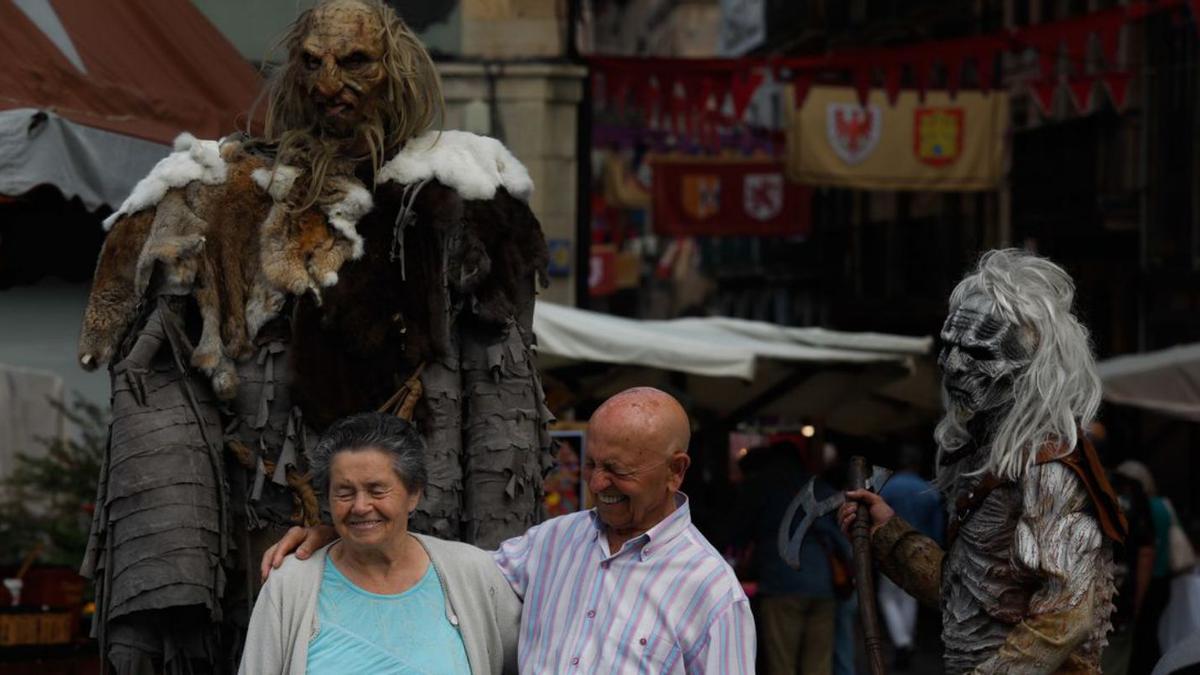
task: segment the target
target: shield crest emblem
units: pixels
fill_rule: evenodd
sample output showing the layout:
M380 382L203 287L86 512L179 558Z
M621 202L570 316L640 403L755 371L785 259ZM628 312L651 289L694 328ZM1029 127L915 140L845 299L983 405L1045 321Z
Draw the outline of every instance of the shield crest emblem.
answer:
M942 166L950 164L960 156L962 150L964 127L964 110L958 106L954 108L919 108L914 113L914 151L918 160L931 166Z
M720 176L712 174L687 174L681 178L681 204L685 213L698 220L704 220L717 214L720 209Z
M834 151L847 165L857 165L869 157L876 147L881 137L883 120L879 107L873 103L863 107L856 103L828 103L826 110L826 124L827 140Z
M784 194L783 175L776 173L767 174L745 174L743 185L743 207L746 214L759 221L770 221L779 215L783 208Z

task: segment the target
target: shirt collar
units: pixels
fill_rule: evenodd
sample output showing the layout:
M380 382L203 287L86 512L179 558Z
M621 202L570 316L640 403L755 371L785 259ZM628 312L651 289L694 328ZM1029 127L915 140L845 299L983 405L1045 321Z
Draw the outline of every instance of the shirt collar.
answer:
M689 500L683 492L676 492L674 496L676 508L669 515L646 532L629 540L622 549L641 545L640 556L642 560L649 558L665 545L685 532L691 526ZM589 512L596 530L595 536L598 540L603 533L605 526L599 518L598 511L594 508ZM612 551L608 555L613 556L620 552Z

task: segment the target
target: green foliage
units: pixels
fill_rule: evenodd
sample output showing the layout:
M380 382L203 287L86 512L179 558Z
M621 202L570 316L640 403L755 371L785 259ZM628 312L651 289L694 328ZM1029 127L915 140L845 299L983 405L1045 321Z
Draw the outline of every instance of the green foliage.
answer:
M16 564L39 542L45 546L38 558L39 563L78 566L85 552L98 481L107 441L108 417L106 410L77 396L69 407L57 402L52 403L78 431L62 439L38 439L47 448L43 457L17 452L13 472L3 483L3 495L0 502L0 564Z

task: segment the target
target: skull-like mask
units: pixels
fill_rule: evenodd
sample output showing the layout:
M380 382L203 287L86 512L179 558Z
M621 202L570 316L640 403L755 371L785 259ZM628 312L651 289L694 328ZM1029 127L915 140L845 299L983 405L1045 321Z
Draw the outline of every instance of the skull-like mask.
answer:
M991 299L981 293L974 293L964 298L947 319L940 335L943 345L938 360L943 376L943 384L953 406L964 412L976 413L995 409L1013 399L1013 381L1029 364L1030 352L1023 340L1023 328L1006 320L996 309Z
M350 136L361 123L374 118L374 107L381 104L381 87L388 76L381 60L384 50L383 27L375 12L357 0L334 0L315 8L308 32L301 44L301 77L321 126L327 133L336 136Z

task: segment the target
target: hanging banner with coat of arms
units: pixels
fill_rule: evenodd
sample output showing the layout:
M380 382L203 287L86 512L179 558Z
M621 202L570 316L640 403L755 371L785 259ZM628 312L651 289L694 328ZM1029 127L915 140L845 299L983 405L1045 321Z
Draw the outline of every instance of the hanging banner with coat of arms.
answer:
M972 191L997 189L1003 177L1005 137L1010 119L1007 94L995 91L986 94L974 91L959 91L953 98L944 92L929 91L922 101L916 91L902 91L891 105L884 91L871 91L864 106L853 87L812 87L800 108L794 110L788 129L787 173L790 179L808 184L874 190Z
M653 228L660 234L670 236L802 236L808 234L811 223L811 188L786 180L784 163L778 160L663 155L651 158L653 178Z

